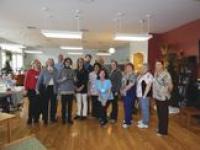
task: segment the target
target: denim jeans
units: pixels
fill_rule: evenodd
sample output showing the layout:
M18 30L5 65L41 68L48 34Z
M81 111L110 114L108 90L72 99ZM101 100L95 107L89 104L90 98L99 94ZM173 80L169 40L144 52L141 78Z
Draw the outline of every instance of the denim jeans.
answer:
M149 98L147 97L143 98L140 98L139 97L141 110L142 114L142 123L146 125L150 124L149 123Z

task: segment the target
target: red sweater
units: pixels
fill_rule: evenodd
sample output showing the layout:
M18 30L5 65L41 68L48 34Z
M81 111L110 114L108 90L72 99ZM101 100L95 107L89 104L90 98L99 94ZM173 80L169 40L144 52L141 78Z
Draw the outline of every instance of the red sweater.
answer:
M33 69L31 69L27 71L24 82L24 86L26 90L35 90L39 74L39 72Z

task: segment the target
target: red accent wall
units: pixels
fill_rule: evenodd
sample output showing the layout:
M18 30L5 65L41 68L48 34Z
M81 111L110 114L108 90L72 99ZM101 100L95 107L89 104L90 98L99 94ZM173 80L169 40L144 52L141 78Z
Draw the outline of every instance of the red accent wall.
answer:
M177 53L181 51L185 53L183 54L186 56L197 56L199 59L199 50L200 32L200 19L182 26L165 33L161 34L155 34L151 40L149 42L149 54L148 59L152 67L156 59L160 58L161 54L160 53L160 48L162 44L166 44L170 45L171 48L172 46L172 51Z

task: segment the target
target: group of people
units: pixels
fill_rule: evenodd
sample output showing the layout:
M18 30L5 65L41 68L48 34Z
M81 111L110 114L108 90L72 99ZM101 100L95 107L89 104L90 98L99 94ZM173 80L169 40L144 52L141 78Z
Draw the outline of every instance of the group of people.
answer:
M168 135L168 102L173 86L170 74L165 70L162 61L156 61L154 75L150 72L147 64L143 64L141 71L137 74L135 73L133 64L131 63L126 64L123 73L118 67L118 63L115 59L111 61L111 68L110 70L106 67L100 61L96 61L93 66L91 63L92 56L88 54L83 58L78 58L76 69L72 69L72 59L68 57L65 59L63 55L59 55L57 64L54 64L54 60L50 58L47 61L45 67L41 69L41 64L37 59L32 64L32 68L27 71L24 84L29 101L28 124L32 124L32 122L38 123L40 114L42 114L42 118L45 124L48 124L49 118L52 123L58 122L56 116L58 99L61 99L61 103L62 121L64 125L66 123L73 124L73 120L86 120L89 114L97 118L101 126L105 126L108 122L115 123L118 119L118 103L120 96L123 100L124 108L124 118L122 128L128 128L133 122L132 114L133 114L135 100L138 98L140 104L142 117L137 126L140 128L148 128L149 126L150 115L149 114L150 100L151 96L155 99L157 108L158 120L158 124L157 131L158 135ZM73 119L72 115L73 101L75 96L77 107L77 112ZM108 117L107 110L110 105L113 107Z

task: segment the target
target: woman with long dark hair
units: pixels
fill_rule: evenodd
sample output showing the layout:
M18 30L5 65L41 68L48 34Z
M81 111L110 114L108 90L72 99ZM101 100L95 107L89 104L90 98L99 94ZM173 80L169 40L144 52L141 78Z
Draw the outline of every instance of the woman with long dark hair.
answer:
M77 107L77 114L74 119L79 119L83 120L87 118L88 105L87 98L87 93L88 77L88 72L85 70L84 65L84 59L82 58L78 58L77 63L77 69L75 71L75 89L76 93Z
M92 101L92 116L98 118L99 118L98 106L97 101L98 103L98 91L96 90L95 83L96 80L98 75L101 68L101 65L99 63L95 63L93 67L94 68L94 72L93 70L89 75L88 90L88 96L90 96Z

